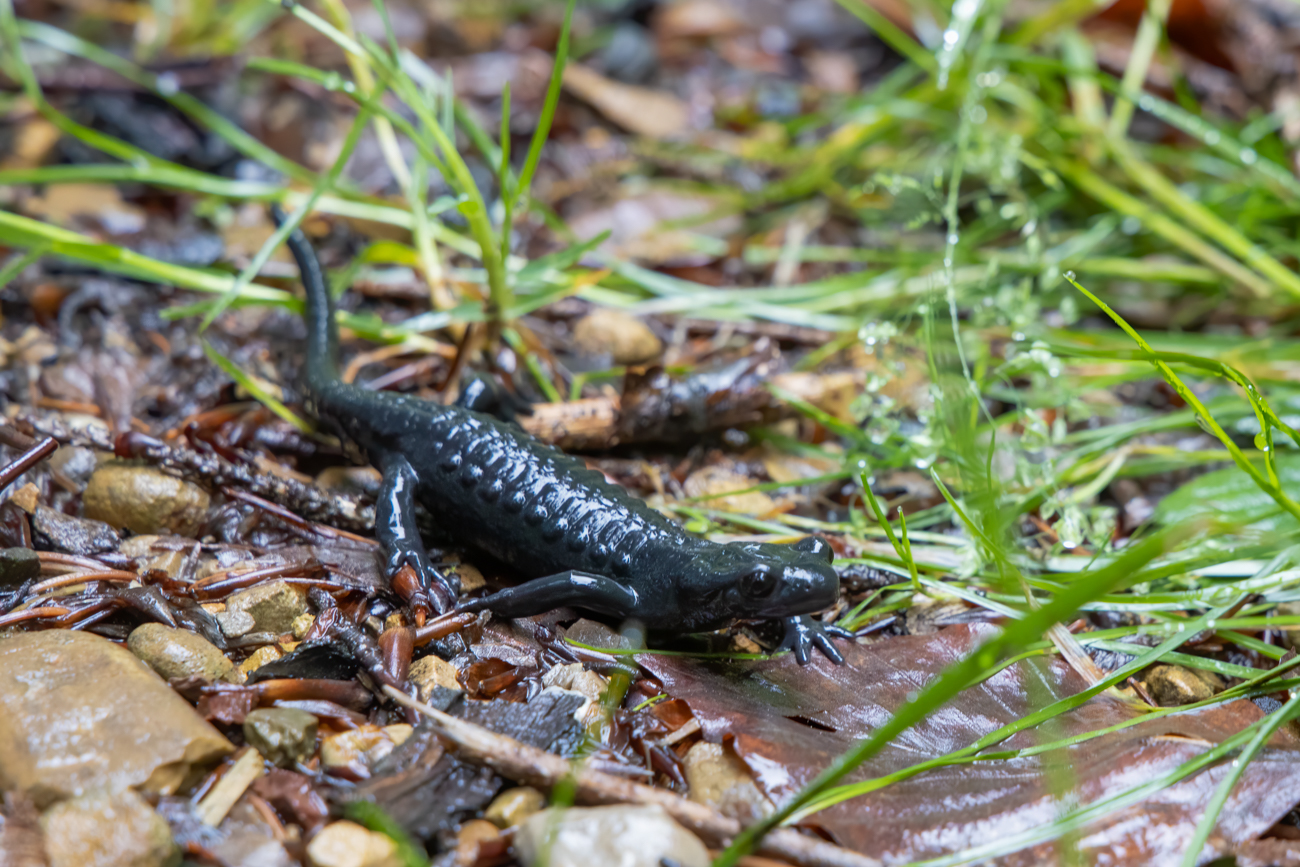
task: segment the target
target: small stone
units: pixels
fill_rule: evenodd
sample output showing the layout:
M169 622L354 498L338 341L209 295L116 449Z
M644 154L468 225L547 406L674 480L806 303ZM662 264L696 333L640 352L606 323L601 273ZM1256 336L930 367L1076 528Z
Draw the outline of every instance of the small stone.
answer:
M721 745L701 741L690 748L683 760L690 800L713 807L723 814L747 824L772 812L774 807L758 788L747 768L735 755Z
M1162 706L1174 706L1194 703L1208 699L1224 688L1225 684L1217 674L1175 665L1158 664L1154 666L1143 676L1142 680L1151 696Z
M343 819L328 825L313 837L307 848L307 856L312 867L397 867L401 864L395 842L385 835L370 831L358 824Z
M627 313L611 309L599 309L577 321L573 327L573 342L577 349L585 355L610 355L617 364L643 364L657 357L662 351L662 342L644 322Z
M405 723L397 723L382 727L383 730L393 742L395 746L399 746L405 742L413 733L414 729L412 725Z
M324 769L347 769L360 778L367 778L371 767L392 752L398 744L388 729L367 724L354 729L329 736L322 741L320 749L321 764Z
M256 625L253 616L244 610L231 610L227 607L220 611L215 613L214 616L223 634L229 638L237 638L251 633Z
M615 632L604 624L584 618L580 618L565 631L565 639L601 649L620 650L634 649L631 641L626 637Z
M111 460L99 466L91 476L83 495L83 504L86 517L103 521L117 528L124 528L140 534L172 533L190 537L200 530L206 518L210 502L208 493L197 485L152 467Z
M490 821L476 819L465 822L458 832L455 850L455 862L458 867L473 867L479 860L480 844L498 840L500 836L500 832L497 826Z
M134 629L128 638L127 647L136 656L145 662L164 679L198 676L210 681L223 680L236 683L235 666L220 650L197 633L156 623L146 623Z
M40 574L40 560L37 552L28 548L16 547L0 549L0 586L16 586L35 578Z
M245 740L270 762L281 767L291 767L297 762L306 760L315 751L318 722L316 717L305 711L294 708L260 708L252 711L246 716L243 725Z
M29 515L34 514L40 502L40 489L33 483L29 482L10 495L8 501L12 502Z
M377 494L382 483L382 476L378 471L370 467L357 467L338 466L325 469L316 478L316 484L324 489L347 491L373 495Z
M551 867L588 867L592 865L616 865L620 867L659 867L665 860L686 867L710 867L709 853L701 841L678 824L658 805L620 805L591 808L569 808L559 811L552 808L535 813L524 822L516 832L514 847L525 867L540 864L542 854L550 843L546 863Z
M56 804L41 816L40 823L45 839L49 867L171 867L180 863L181 853L174 840L167 822L134 790L127 789L112 795L101 791Z
M546 803L546 798L539 790L528 786L520 786L506 791L493 800L484 813L484 818L502 829L518 825L526 819L544 808Z
M457 669L448 662L435 655L431 654L412 663L408 675L409 680L416 686L418 700L430 704L439 689L444 690L443 699L448 692L453 696L463 691L457 678Z
M227 599L227 612L243 611L252 616L254 623L253 631L277 634L291 633L294 621L308 610L304 593L281 579L263 583L234 594Z
M124 647L90 633L58 629L18 634L0 641L0 777L6 789L25 790L39 806L97 789L115 792L134 786L148 793L173 794L201 767L233 751L233 746L205 721L146 664Z
M581 694L589 700L595 702L600 700L607 686L607 680L600 675L585 669L579 662L553 666L543 676L542 681L543 687L555 687Z
M61 551L81 556L90 556L116 550L121 538L113 527L102 521L74 517L39 504L32 515L32 529L48 539L55 548Z
M304 613L295 618L291 625L291 632L295 640L301 641L314 624L315 620L314 616L308 613ZM250 631L251 629L251 617L250 619Z
M52 469L60 471L65 478L75 483L80 489L84 488L97 466L100 459L92 449L68 446L64 446L58 449L49 459L49 465Z
M266 645L259 648L239 665L239 669L245 676L265 665L280 659L283 655L278 648L273 645Z

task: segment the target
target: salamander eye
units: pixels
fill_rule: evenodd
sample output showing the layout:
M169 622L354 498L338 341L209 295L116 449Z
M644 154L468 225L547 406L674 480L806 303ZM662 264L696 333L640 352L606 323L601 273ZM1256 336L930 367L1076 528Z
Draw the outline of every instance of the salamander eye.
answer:
M743 594L752 598L760 598L770 596L775 590L779 582L778 576L767 568L763 567L744 575L740 580L739 585Z

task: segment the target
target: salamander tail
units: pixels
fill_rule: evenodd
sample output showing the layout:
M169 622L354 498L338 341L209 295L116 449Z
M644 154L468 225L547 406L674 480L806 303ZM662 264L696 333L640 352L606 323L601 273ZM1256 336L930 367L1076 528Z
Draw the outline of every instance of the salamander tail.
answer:
M338 334L335 319L335 307L327 287L322 268L314 250L300 229L296 229L288 236L287 243L299 267L306 297L307 353L304 381L309 390L320 394L338 382ZM272 213L277 225L281 225L286 217L278 206L272 206Z

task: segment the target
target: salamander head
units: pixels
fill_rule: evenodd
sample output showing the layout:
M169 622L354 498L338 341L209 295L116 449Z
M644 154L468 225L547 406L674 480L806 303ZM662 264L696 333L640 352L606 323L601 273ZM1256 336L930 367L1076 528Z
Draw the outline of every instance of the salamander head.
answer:
M773 619L812 613L826 609L836 602L839 588L838 577L831 565L833 554L828 543L819 536L809 536L791 545L756 543L731 543L695 553L691 569L696 575L696 589L704 591L696 601L699 607L689 615L697 629L717 628L741 620Z

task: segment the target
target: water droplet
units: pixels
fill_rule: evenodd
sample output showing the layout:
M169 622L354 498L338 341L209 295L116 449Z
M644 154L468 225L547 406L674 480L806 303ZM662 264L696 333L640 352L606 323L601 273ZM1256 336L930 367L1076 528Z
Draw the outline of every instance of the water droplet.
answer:
M1177 627L1177 632L1184 632L1186 628L1187 627L1183 624L1179 624Z
M1243 164L1248 165L1254 164L1258 158L1257 152L1253 149L1249 148L1244 148L1240 154L1240 158Z
M1217 620L1212 619L1207 622L1207 629L1215 629Z
M1216 130L1210 130L1204 135L1203 139L1206 144L1212 146L1218 144L1221 138L1220 133Z
M1240 760L1235 758L1232 762L1232 768L1236 768L1240 767Z
M915 702L918 696L918 692L910 689L907 693L907 702Z
M1254 436L1254 443L1257 449L1265 452L1269 451L1269 445L1267 437L1262 432Z
M1139 98L1138 105L1140 109L1147 112L1151 112L1155 106L1155 100L1149 95L1144 95Z
M950 47L955 46L960 38L959 32L955 29L947 29L943 35L943 42L945 46Z
M177 93L181 90L179 79L171 72L159 74L155 79L155 85L159 93L164 96L170 96Z
M1017 331L1012 333L1012 337L1013 341L1018 342L1022 342L1026 340L1026 334L1022 332Z
M1076 274L1072 269L1066 271L1064 275L1067 280L1074 281L1076 280Z

